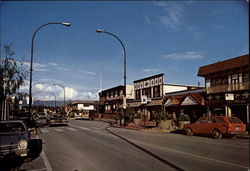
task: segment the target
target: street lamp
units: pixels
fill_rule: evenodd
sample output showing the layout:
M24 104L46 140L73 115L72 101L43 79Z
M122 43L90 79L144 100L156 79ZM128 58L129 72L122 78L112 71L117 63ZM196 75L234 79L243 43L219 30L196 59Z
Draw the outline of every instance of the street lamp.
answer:
M64 114L65 112L65 86L64 86L60 84L52 84L54 85L61 86L59 87L63 88L64 92Z
M71 26L71 23L63 22L50 22L52 23L48 23L44 24L37 28L33 34L32 39L31 52L30 67L30 76L29 91L29 112L31 113L32 97L32 78L33 62L33 55L34 43L34 39L36 34L42 27L52 24L60 24L68 27Z
M124 54L124 96L123 101L124 117L124 124L126 124L126 50L124 45L120 38L113 34L104 30L98 29L96 29L96 32L99 33L105 33L110 35L116 38L121 44L123 48Z

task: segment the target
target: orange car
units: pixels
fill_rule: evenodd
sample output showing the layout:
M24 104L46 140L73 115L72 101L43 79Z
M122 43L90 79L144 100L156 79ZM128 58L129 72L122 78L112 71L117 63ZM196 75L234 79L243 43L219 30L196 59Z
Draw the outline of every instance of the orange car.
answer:
M235 138L237 134L238 135L246 134L246 126L240 119L236 117L220 116L205 116L200 118L194 123L184 125L184 131L185 129L187 135L191 137L194 133L195 134L212 135L212 137L217 139L222 138L222 135L228 135L232 138Z

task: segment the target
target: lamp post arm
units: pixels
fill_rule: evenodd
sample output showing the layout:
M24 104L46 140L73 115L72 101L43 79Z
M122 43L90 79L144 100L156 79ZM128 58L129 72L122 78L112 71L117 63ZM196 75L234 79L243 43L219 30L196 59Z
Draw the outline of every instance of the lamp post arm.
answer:
M40 26L36 29L32 36L31 52L30 65L30 77L29 92L29 111L31 114L32 93L32 79L33 63L33 56L34 42L35 36L38 31L45 26L52 24L62 24L66 26L70 26L71 25L70 23L62 22L49 22L51 23L47 23Z
M123 48L124 54L124 95L126 98L126 49L123 43L120 38L113 34L109 32L105 31L102 32L105 33L106 33L114 37L119 41Z

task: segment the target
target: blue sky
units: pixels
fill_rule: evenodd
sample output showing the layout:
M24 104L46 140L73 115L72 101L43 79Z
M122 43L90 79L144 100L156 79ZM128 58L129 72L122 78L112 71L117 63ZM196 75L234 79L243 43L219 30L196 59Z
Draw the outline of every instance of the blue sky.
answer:
M127 53L127 84L133 84L134 80L160 73L165 73L164 83L195 85L199 82L204 86L204 78L197 77L198 67L249 53L249 14L248 1L242 1L148 1L98 1L94 2L84 1L39 1L35 2L29 1L7 1L1 2L1 46L12 41L17 60L24 60L29 69L31 42L32 33L41 25L50 22L72 22L71 28L60 25L49 25L41 29L35 37L33 82L47 83L43 85L36 85L33 90L38 98L49 98L46 92L54 92L59 100L63 98L62 88L50 85L56 83L66 86L66 99L96 100L98 97L97 92L101 89L100 79L102 74L102 90L123 84L123 49L119 42L113 37L107 34L95 33L96 28L102 29L117 35L124 43ZM28 78L26 84L19 90L28 92Z

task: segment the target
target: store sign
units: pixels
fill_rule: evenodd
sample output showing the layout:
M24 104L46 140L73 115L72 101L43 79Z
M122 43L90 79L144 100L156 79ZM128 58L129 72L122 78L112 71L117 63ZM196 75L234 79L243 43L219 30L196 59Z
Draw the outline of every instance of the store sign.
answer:
M234 100L234 94L227 93L226 95L225 93L225 100Z

